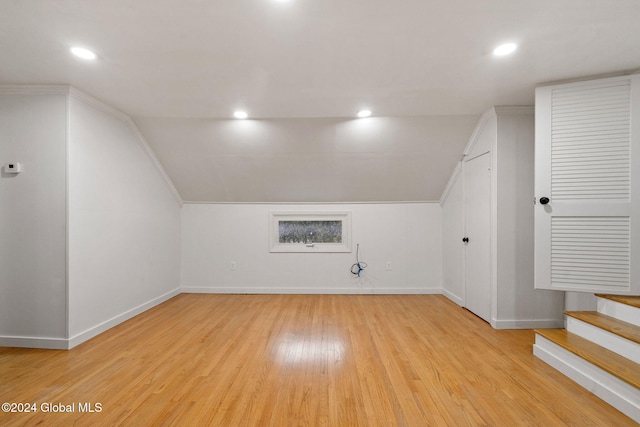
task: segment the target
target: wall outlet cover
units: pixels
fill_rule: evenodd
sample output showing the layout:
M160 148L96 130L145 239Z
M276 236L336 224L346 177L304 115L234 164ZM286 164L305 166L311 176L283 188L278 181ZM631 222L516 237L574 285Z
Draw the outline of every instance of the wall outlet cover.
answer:
M21 172L22 170L22 165L18 162L12 162L4 165L3 171L8 174L17 174Z

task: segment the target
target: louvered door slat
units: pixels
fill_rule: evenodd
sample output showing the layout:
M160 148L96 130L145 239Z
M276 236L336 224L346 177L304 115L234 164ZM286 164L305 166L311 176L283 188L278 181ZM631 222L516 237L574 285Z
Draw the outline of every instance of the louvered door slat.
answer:
M628 286L630 278L629 251L630 245L629 218L618 218L598 217L586 219L579 217L553 217L551 223L551 280L563 284L572 283L576 285L591 287L596 286L600 287L621 286ZM579 253L574 250L579 248L583 250Z
M629 157L630 143L630 82L610 85L597 84L593 87L552 90L551 99L551 195L555 201L568 200L591 199L595 197L605 197L609 199L628 199L630 191ZM599 176L597 171L603 167L619 170L618 179L606 181L606 185L599 182L607 176ZM567 185L566 178L572 179L577 184ZM589 173L590 179L581 181L585 173ZM554 172L564 172L563 178L559 178ZM592 144L586 149L586 144Z

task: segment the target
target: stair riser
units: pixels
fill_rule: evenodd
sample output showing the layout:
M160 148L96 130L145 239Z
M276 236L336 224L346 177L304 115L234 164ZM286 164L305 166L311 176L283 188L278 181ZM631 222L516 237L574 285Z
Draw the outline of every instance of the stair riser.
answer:
M636 363L640 363L640 344L628 340L615 334L609 332L575 318L567 316L566 321L566 329L570 332L589 340L618 354Z
M613 376L571 352L566 350L536 333L536 338L533 350L534 355L562 373L577 383L625 414L640 424L640 390Z
M602 298L598 298L597 305L597 311L602 314L604 314L635 325L640 327L640 309L636 307L631 306L614 301Z

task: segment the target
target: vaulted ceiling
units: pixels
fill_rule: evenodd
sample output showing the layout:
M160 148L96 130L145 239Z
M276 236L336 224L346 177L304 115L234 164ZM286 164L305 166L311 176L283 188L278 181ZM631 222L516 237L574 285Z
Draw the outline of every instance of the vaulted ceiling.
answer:
M185 200L234 202L437 200L480 114L493 105L533 105L535 86L549 82L604 74L636 72L640 67L640 3L636 0L383 0L121 0L99 1L65 0L3 0L0 4L0 84L70 84L133 116ZM80 45L97 52L98 58L90 63L70 56L69 47ZM490 53L498 43L517 42L517 51L509 57L495 57ZM245 109L251 118L240 124L231 117L235 109ZM361 108L371 109L374 117L358 120L353 116Z

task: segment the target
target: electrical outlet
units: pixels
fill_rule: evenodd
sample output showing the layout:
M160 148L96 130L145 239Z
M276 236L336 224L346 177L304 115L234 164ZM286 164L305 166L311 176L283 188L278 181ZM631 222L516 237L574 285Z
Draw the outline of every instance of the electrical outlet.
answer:
M15 162L11 163L5 164L3 169L4 173L11 174L17 174L21 172L22 167L21 163L18 162Z
M391 271L392 269L392 261L391 263L390 261L386 263L386 269L387 271Z
M236 270L236 262L234 261L233 260L230 264L231 271L232 270Z

